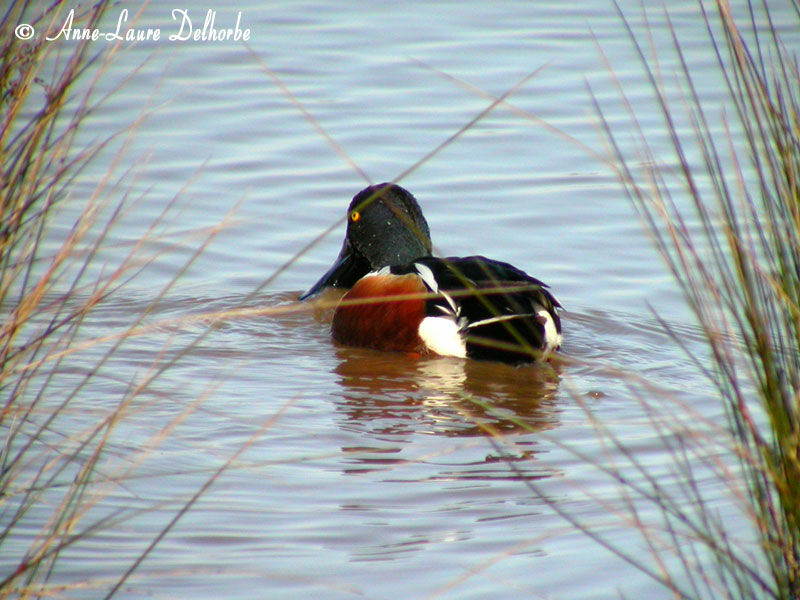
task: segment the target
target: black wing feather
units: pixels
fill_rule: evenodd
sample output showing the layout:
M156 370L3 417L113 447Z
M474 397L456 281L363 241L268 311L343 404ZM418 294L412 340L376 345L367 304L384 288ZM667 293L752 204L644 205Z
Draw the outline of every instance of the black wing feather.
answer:
M402 267L391 267L397 274L415 272L415 264L423 264L431 270L438 285L438 291L448 293L458 306L458 322L462 324L466 340L468 357L501 360L508 362L525 362L534 359L537 352L545 347L545 329L541 318L535 314L543 309L550 314L560 334L561 325L557 310L561 305L542 282L508 263L488 259L482 256L468 257L422 258ZM442 316L449 304L443 296L429 300L427 309L429 316Z

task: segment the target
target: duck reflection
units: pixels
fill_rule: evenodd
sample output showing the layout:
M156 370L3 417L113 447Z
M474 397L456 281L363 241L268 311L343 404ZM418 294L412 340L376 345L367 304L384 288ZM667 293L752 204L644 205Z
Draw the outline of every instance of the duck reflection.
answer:
M482 477L489 475L484 466L498 462L491 470L495 476L515 476L507 462L531 460L537 445L535 432L555 427L559 421L555 399L559 381L558 367L539 364L516 367L501 363L432 356L418 358L402 354L340 347L336 350L340 362L335 371L339 375L342 394L335 401L341 429L358 434L366 443L342 449L352 457L350 474L408 461L403 448L420 435L472 439L468 446L486 448L486 437L500 442L480 461L482 465L474 470L459 467L460 479L474 471ZM451 454L458 451L450 444L442 453ZM474 450L468 453L472 462L476 459Z
M527 432L550 428L557 424L557 412L554 401L559 381L558 367L537 364L517 367L495 362L466 360L448 357L410 357L406 355L340 347L337 351L340 362L336 369L344 393L337 408L344 418L343 427L378 435L389 435L424 433L451 436L478 436L494 432L503 434Z

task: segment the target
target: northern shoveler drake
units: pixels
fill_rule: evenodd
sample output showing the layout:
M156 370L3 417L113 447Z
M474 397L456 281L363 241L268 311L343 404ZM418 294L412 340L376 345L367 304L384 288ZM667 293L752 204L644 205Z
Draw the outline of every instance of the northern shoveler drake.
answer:
M560 347L562 340L560 319L557 310L561 305L542 282L509 264L479 256L438 258L431 256L432 245L428 225L416 200L410 192L395 184L385 183L368 187L355 195L349 207L346 237L336 262L300 299L305 299L328 287L349 289L335 310L332 325L333 338L342 344L386 350L426 353L519 363L546 357Z

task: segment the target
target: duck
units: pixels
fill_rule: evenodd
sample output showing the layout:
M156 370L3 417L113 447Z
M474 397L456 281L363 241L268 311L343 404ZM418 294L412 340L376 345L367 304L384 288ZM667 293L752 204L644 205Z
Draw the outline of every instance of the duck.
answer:
M315 284L298 298L304 300L317 296L326 288L338 288L345 291L334 310L331 328L332 339L343 345L424 355L429 354L481 360L494 360L515 364L549 360L562 345L562 330L559 309L564 309L546 284L510 264L478 255L462 257L433 257L429 226L415 197L400 185L388 182L366 187L354 196L347 210L347 229L341 250L333 265Z

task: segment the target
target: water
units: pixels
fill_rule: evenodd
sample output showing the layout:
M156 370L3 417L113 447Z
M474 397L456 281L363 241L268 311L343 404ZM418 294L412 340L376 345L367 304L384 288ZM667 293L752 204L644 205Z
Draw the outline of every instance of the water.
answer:
M121 509L120 518L62 551L53 580L68 597L100 597L183 507L192 504L119 591L120 597L314 598L561 598L670 597L651 578L582 534L560 512L599 532L609 543L652 567L654 561L629 517L621 487L585 458L626 469L635 481L642 478L592 423L599 420L667 485L679 485L670 451L641 403L639 379L678 392L665 403L712 427L725 419L710 387L657 322L651 306L698 352L703 344L675 287L611 169L587 83L604 104L611 124L625 124L625 113L598 46L607 54L627 95L642 108L641 124L657 151L666 147L663 127L621 21L609 2L577 7L563 3L244 3L232 8L198 1L189 12L195 23L215 9L217 27L233 27L239 9L249 42L147 42L123 49L97 85L106 90L129 78L88 120L78 143L100 139L144 116L111 179L134 167L109 198L127 191L134 200L114 229L88 276L106 274L125 257L171 201L176 203L140 250L152 263L86 320L79 340L96 340L122 331L144 312L145 333L126 340L72 400L42 441L90 460L76 440L118 408L121 398L146 381L124 409L98 465L85 524ZM329 313L293 309L295 298L327 269L341 245L343 213L351 197L367 184L401 176L424 208L438 255L481 254L512 263L549 283L564 306L565 355L579 360L556 370L381 353L335 346L328 337ZM722 93L694 4L669 8L674 25L701 77L701 92L713 98ZM118 143L79 177L50 232L53 249L108 171ZM5 576L60 501L61 488L48 489L0 554ZM76 387L114 342L92 343L69 357L49 389L51 403ZM707 500L741 527L741 517L725 486L697 466ZM536 75L479 123L417 167L420 161L489 105L535 70ZM137 23L172 34L171 6L151 2ZM636 504L644 523L660 524L660 509L642 500ZM242 309L213 328L205 313ZM307 251L306 246L339 219L341 225ZM641 10L635 2L622 9L639 25ZM220 223L202 254L186 263ZM179 275L176 281L151 309L158 291ZM665 51L663 68L674 68L674 57ZM111 8L108 27L112 29L120 10ZM55 479L68 482L77 465ZM656 28L664 25L661 13L651 15Z

